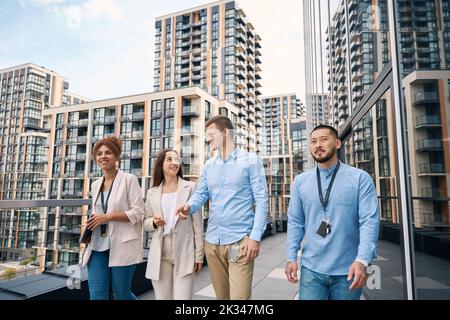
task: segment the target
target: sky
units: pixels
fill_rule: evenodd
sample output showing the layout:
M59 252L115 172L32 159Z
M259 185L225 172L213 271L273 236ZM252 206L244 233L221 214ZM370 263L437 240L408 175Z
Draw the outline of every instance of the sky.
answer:
M92 100L105 99L153 91L154 37L154 22L156 17L212 2L207 0L34 0L0 0L0 37L3 41L0 47L0 69L31 62L57 72L68 79L70 84L69 91ZM262 69L262 96L291 93L296 93L302 96L304 91L301 0L240 0L239 3L261 37Z

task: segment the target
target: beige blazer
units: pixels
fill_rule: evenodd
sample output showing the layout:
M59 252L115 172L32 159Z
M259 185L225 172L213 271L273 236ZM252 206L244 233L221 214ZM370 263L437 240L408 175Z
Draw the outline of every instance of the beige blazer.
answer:
M173 231L174 255L175 259L174 264L175 272L178 277L182 277L193 272L195 262L203 262L203 220L201 212L197 212L186 219L179 219L178 215L176 216ZM163 228L160 227L155 230L153 223L153 218L154 214L163 215L161 208L162 184L148 190L145 206L145 211L144 230L154 232L152 237L147 264L146 278L154 280L159 280L160 274L161 252L162 248ZM180 207L186 203L193 192L195 188L195 183L178 178L178 185L176 207Z
M110 241L109 267L126 266L139 263L143 261L143 236L142 227L143 219L145 214L141 188L135 175L126 173L119 169L115 179L109 200L108 208L108 212L113 212L124 211L128 217L129 222L109 221L107 231ZM100 191L103 177L92 183L92 208L95 208L94 203ZM85 250L83 257L83 267L87 265L92 251L92 246L89 244Z

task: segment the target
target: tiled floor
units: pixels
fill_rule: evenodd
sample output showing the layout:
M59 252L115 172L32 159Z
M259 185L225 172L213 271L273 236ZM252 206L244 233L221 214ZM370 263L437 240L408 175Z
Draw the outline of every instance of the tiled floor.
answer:
M264 239L261 245L261 251L259 256L256 260L254 272L253 282L252 299L259 300L290 300L296 298L298 290L298 285L289 284L284 274L285 260L285 247L286 233L280 233ZM197 276L194 286L194 291L193 300L216 299L209 275L207 266L205 266ZM140 296L140 300L151 300L155 298L153 290Z

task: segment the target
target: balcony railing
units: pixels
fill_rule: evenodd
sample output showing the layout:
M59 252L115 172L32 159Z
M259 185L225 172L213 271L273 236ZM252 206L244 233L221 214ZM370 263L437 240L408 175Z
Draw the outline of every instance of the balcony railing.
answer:
M438 139L424 139L418 141L417 144L416 150L419 152L435 151L439 151L443 149L442 141Z
M189 155L199 155L199 151L198 147L192 146L182 146L181 152L183 157Z
M435 126L440 126L441 124L441 120L439 115L423 115L416 118L416 128L422 127Z
M197 117L199 116L198 107L190 105L188 106L183 106L182 109L182 116L192 116Z
M186 126L181 128L181 135L194 135L196 136L200 135L200 131L198 127L190 126Z
M448 197L444 189L436 188L422 188L421 191L421 196L425 198L431 198L435 199L446 198Z
M200 174L200 167L201 166L197 165L186 164L182 166L183 174L184 175L190 175L199 176Z
M416 93L414 101L414 105L416 105L426 103L435 103L439 101L438 98L438 94L435 92L425 92L421 91Z
M445 173L445 171L444 164L438 163L423 163L419 165L419 169L418 172L420 174L430 174L441 173Z

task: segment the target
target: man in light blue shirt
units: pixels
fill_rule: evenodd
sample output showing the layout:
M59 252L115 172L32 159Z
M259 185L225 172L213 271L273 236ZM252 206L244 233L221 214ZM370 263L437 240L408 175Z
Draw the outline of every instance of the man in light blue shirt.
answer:
M298 282L297 273L298 268L297 256L303 242L299 300L323 300L360 299L363 287L367 280L367 266L376 256L376 244L379 232L379 215L377 194L372 179L368 173L340 162L337 157L337 151L341 146L337 132L332 126L320 125L313 129L310 139L310 152L318 164L318 168L307 171L296 177L293 183L292 193L288 211L287 254L286 274L289 281L293 283Z
M235 299L250 299L254 264L254 260L259 254L261 238L266 228L268 211L268 198L267 187L264 169L261 161L257 155L248 152L235 145L233 141L233 125L230 119L224 116L217 116L212 118L206 123L207 131L207 139L213 150L217 150L219 154L205 163L199 183L194 193L186 204L176 211L182 219L196 212L210 199L210 208L208 224L205 239L205 253L212 282L216 295L216 299L222 300Z

